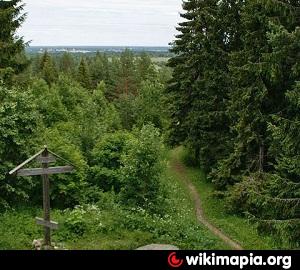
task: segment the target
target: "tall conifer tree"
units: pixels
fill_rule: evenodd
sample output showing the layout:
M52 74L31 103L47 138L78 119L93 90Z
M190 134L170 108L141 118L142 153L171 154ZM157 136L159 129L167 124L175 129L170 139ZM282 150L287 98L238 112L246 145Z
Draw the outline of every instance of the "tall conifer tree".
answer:
M42 57L40 63L40 70L42 78L46 81L48 85L50 85L57 80L58 76L58 72L53 59L50 54L46 51L45 52Z
M83 58L81 60L78 68L77 79L80 84L87 89L90 89L92 86L90 71L86 60L87 59Z
M246 212L254 217L258 222L260 230L275 234L276 239L289 245L299 247L300 217L300 192L298 162L299 154L299 139L295 132L299 127L299 111L298 100L300 72L299 65L299 44L300 1L279 1L275 0L265 1L246 1L242 13L242 38L243 46L240 51L232 54L230 69L233 80L233 87L230 93L230 103L228 110L232 125L234 149L227 159L220 163L219 171L214 178L217 184L221 187L238 182L229 193L231 207L239 211Z
M227 97L231 82L228 72L229 53L239 45L239 38L237 29L239 25L239 3L235 1L217 1L213 0L205 1L194 0L184 2L183 6L185 13L181 15L185 20L177 28L180 32L173 45L172 51L176 56L170 60L169 65L174 68L173 77L168 89L171 105L172 122L170 129L172 143L184 143L194 150L196 160L201 162L202 166L208 170L227 152L229 139L229 121L226 113Z
M27 67L29 63L24 54L24 49L26 45L23 40L23 38L16 35L16 32L25 20L26 15L22 13L24 6L21 0L3 1L1 0L0 3L0 67L0 79L1 79L7 82L10 82L14 74L19 74Z

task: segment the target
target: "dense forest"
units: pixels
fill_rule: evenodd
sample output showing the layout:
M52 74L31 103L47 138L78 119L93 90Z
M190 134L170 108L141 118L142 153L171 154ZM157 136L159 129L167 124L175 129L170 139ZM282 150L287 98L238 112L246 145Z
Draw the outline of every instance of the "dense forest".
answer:
M300 141L299 102L300 2L296 1L259 0L251 1L196 1L184 1L185 12L182 16L187 19L178 26L180 33L171 50L177 55L170 60L170 66L174 68L173 78L167 90L171 103L170 111L172 115L171 120L170 139L173 144L185 143L194 155L195 163L203 168L221 196L226 196L228 209L234 213L244 214L258 222L260 230L274 234L276 238L289 241L299 247L300 231L300 174L299 167Z
M18 249L29 248L34 238L42 237L42 230L31 221L33 217L41 213L42 182L36 177L19 177L8 175L9 171L46 145L76 167L75 173L51 176L51 202L54 218L63 223L62 229L53 232L55 241L67 244L68 248L87 248L130 249L154 241L176 244L182 249L229 248L195 221L193 207L187 192L170 169L173 148L180 149L184 147L184 161L195 170L198 178L204 177L204 181L212 190L208 199L223 205L228 217L238 217L255 236L262 239L271 239L272 244L261 248L299 248L300 241L300 1L256 0L251 1L221 0L187 0L183 2L182 22L176 27L179 33L173 43L167 64L163 62L157 63L147 52L137 54L129 50L113 55L98 52L94 55L52 54L48 52L27 55L25 49L28 44L15 34L26 18L21 0L0 1L0 249ZM97 237L101 238L102 245L95 243ZM258 244L254 241L249 247L254 249Z

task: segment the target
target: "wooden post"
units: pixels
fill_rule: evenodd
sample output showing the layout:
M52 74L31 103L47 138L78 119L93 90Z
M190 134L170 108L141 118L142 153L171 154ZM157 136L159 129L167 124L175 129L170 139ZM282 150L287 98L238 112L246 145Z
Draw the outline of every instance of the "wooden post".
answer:
M58 223L50 220L50 188L49 175L55 174L68 173L73 172L74 168L72 164L56 154L47 149L47 146L44 146L44 149L35 154L25 161L9 172L10 175L16 174L18 176L32 176L41 175L43 183L43 205L44 219L36 217L36 224L44 226L44 249L52 249L51 240L50 229L58 229ZM54 163L57 158L72 165L64 166L49 167L49 163ZM42 168L23 168L28 164L33 161L34 160L42 164Z
M44 219L45 221L50 223L50 192L49 194L50 186L49 179L47 174L43 174L42 176L43 184L43 201ZM48 249L51 245L50 227L46 226L45 225L44 230L45 230L44 241L45 248ZM48 154L49 155L47 147L45 145L45 148L42 154L43 157L48 158ZM47 169L48 167L48 163L46 162L44 163L42 163L42 168Z

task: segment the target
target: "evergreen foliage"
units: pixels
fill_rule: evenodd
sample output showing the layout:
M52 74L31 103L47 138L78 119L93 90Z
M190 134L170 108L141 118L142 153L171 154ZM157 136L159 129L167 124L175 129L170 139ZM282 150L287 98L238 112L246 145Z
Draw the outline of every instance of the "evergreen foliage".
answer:
M53 185L51 189L51 202L54 207L64 208L87 203L106 204L117 209L119 214L129 217L123 228L136 228L136 223L141 223L143 228L148 226L145 221L135 220L137 216L127 211L138 211L149 219L155 216L153 225L163 212L168 193L164 188L162 180L164 149L162 140L166 137L171 146L184 144L189 150L194 165L202 168L214 186L217 194L224 197L227 211L247 217L255 223L259 232L270 234L278 241L278 246L300 248L300 62L300 0L187 0L183 2L182 22L177 27L179 33L173 43L168 67L161 63L155 63L147 53L137 55L127 49L117 57L98 52L94 55L53 54L51 50L32 57L31 66L24 53L25 42L15 34L27 15L22 14L24 6L20 0L0 1L0 211L26 203L35 207L40 204L41 182L29 177L18 178L8 175L8 171L45 145L74 164L77 171L73 174L53 175ZM88 227L82 217L83 207L78 205L71 213L67 222L67 230L82 236Z
M89 69L87 62L85 58L82 58L79 65L78 69L77 78L78 81L84 88L89 89L92 87L91 77Z
M50 85L56 81L58 76L58 74L57 69L53 60L50 54L46 51L43 55L40 62L40 67L41 77L46 81L48 85Z
M170 82L167 91L169 98L172 120L169 130L171 143L176 144L184 143L192 150L197 164L201 165L219 190L224 191L228 197L228 208L235 212L245 213L258 222L260 231L270 232L277 236L279 241L286 242L293 246L299 246L299 190L299 172L297 168L299 157L299 142L297 133L299 116L298 100L299 84L299 53L300 1L263 1L201 1L191 0L184 2L184 22L180 23L178 29L180 33L174 43L172 51L176 54L168 63L173 69L173 77Z
M24 54L24 49L26 45L22 37L17 36L16 32L25 20L26 14L22 14L24 7L21 0L14 0L10 1L0 1L0 64L0 80L4 80L6 83L11 84L14 76L20 73L25 70L29 63Z

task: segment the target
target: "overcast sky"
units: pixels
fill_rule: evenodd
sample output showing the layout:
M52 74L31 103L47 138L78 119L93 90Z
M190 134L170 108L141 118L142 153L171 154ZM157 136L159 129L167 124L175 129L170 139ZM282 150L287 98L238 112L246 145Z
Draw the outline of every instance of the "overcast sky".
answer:
M126 45L131 46L137 45L142 46L166 46L170 41L174 40L174 36L176 32L175 27L180 20L179 13L181 9L182 0L23 0L26 5L27 19L19 33L24 37L26 41L32 40L31 45L48 45L52 46L59 45L94 45L107 46L111 45L120 46Z

